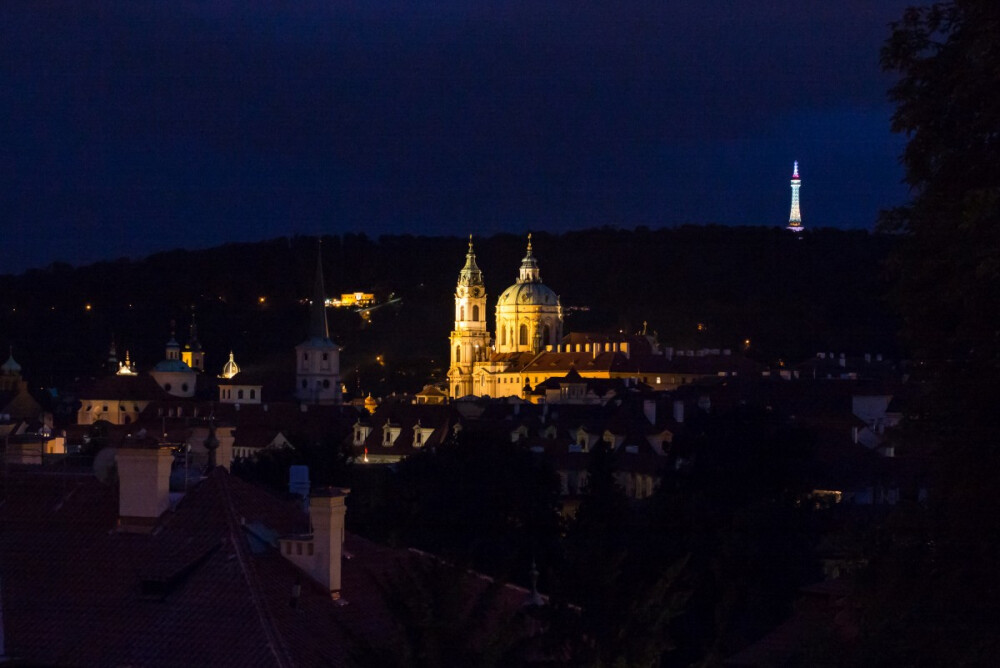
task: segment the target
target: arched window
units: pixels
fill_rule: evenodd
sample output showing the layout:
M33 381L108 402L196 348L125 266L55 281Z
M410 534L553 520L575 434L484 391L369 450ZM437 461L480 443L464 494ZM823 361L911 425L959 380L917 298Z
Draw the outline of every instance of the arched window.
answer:
M239 399L243 399L244 397L244 391L243 389L239 389L237 392L237 398Z
M456 346L455 351L455 362L457 363L461 362L461 350L460 346Z
M255 389L251 389L250 392L250 399L255 399L256 397L256 393Z
M528 329L526 324L521 324L519 330L519 345L528 345Z
M507 328L501 328L501 336L502 340L501 345L506 346L508 343L508 333Z
M479 320L479 306L477 305L473 305L472 310L472 321L478 322Z
M543 338L542 342L544 346L552 343L551 338L551 331L550 324L546 323L543 329Z
M460 390L460 386L456 384L455 389L455 396L458 397L459 395Z
M460 315L459 320L461 321L465 321L465 307L464 305L460 307Z

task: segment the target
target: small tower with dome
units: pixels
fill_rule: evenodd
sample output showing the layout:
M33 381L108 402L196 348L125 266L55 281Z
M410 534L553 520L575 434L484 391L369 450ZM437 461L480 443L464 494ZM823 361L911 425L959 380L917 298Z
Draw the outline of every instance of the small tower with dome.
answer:
M175 337L175 323L171 320L171 335L165 347L165 359L156 364L150 374L163 390L172 395L178 397L189 398L195 395L197 376L196 372L181 359L181 347Z
M473 368L475 363L485 358L489 353L489 334L486 323L486 302L487 296L482 274L477 264L471 235L470 235L465 265L460 272L455 294L455 312L454 327L450 339L449 395L453 398L466 396L473 393Z

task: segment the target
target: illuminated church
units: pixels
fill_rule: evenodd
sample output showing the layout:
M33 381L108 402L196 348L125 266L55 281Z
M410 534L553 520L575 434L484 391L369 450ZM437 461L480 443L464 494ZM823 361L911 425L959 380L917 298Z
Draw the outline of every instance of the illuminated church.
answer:
M451 364L448 375L450 397L455 398L469 395L486 396L522 395L522 389L509 372L522 367L546 348L550 350L562 339L563 311L558 295L542 282L538 262L534 256L529 234L526 254L522 261L516 282L502 293L497 302L495 335L491 341L486 322L487 295L481 270L477 267L471 236L465 264L460 273L455 296L455 325L451 335Z
M727 376L749 371L748 361L726 349L677 350L661 347L654 336L646 335L645 326L640 334L564 333L564 312L558 295L542 282L538 262L534 255L530 236L515 283L502 292L496 303L494 332L487 331L487 289L470 239L464 267L460 271L455 294L454 328L450 336L450 364L448 374L448 395L453 399L464 397L514 397L534 403L598 402L615 383L629 387L644 385L655 391L671 390L700 378Z

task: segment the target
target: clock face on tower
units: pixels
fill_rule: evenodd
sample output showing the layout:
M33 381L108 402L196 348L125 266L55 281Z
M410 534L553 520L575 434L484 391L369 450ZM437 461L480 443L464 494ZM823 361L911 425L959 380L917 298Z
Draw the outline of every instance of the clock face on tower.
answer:
M478 287L472 287L470 291L472 297L480 297L481 295L481 289Z

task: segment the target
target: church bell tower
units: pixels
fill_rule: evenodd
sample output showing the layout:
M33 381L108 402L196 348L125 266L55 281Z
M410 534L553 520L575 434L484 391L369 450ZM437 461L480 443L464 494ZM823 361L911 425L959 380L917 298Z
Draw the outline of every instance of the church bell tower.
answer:
M317 266L312 301L310 307L310 324L309 337L296 347L297 364L296 369L296 396L302 403L321 404L338 404L342 401L339 368L339 347L330 338L325 309L325 290L322 269L321 245L317 257Z
M486 293L481 270L477 266L471 235L465 265L460 272L455 295L455 324L450 336L449 396L456 398L473 394L473 367L476 362L485 359L489 352L489 335L486 325Z

